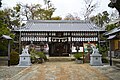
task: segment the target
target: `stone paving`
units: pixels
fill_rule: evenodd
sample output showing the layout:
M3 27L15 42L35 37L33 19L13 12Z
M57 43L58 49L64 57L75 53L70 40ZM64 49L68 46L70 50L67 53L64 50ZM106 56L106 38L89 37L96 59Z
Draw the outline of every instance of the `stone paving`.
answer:
M93 67L99 70L99 71L109 77L110 80L120 80L120 68L115 66L103 65L105 66L95 66Z
M10 79L8 80L110 80L110 78L109 78L105 75L99 71L100 70L96 68L91 66L88 64L75 64L75 62L46 62L42 64L35 64L28 68L27 68Z

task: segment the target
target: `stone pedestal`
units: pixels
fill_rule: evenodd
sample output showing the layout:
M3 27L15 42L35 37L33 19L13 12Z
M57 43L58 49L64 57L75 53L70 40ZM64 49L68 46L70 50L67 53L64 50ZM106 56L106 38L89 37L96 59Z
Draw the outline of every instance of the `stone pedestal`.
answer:
M90 56L90 65L95 66L102 66L103 64L102 63L101 56L103 56L99 54L98 49L94 49L92 54Z
M79 60L77 59L74 61L78 64L82 64L83 62L83 60Z
M18 66L30 66L31 64L30 54L29 54L27 50L25 51L26 50L22 51L22 55L21 53L20 58Z

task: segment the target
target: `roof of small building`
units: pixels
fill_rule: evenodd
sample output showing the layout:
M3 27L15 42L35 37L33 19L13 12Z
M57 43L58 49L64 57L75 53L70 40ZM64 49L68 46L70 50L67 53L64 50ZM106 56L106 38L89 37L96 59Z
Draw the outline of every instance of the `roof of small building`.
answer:
M10 36L6 35L2 35L2 37L0 37L1 38L7 39L8 40L12 40L12 38Z
M20 28L15 29L15 31L104 31L104 29L100 28L88 21L76 20L30 20L28 21L27 21L26 25Z
M113 39L117 36L116 35L112 35L107 38L108 40Z

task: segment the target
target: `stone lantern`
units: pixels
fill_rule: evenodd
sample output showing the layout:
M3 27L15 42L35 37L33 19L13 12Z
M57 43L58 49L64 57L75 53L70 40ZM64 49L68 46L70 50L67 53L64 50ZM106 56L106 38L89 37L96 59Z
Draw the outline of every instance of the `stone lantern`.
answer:
M22 55L21 53L20 58L18 66L30 66L31 64L30 54L28 53L28 49L26 48L24 49L23 47Z
M98 48L96 49L97 48L93 48L93 52L90 56L90 65L95 66L102 66L103 65L102 63L101 56L103 56L99 54Z

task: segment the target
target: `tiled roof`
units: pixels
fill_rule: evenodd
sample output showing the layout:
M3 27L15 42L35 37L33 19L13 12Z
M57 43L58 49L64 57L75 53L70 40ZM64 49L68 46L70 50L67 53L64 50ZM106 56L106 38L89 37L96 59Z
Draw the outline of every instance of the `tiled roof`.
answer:
M24 25L21 29L17 29L14 31L104 31L104 30L87 21L73 20L31 20L27 22L25 26Z

